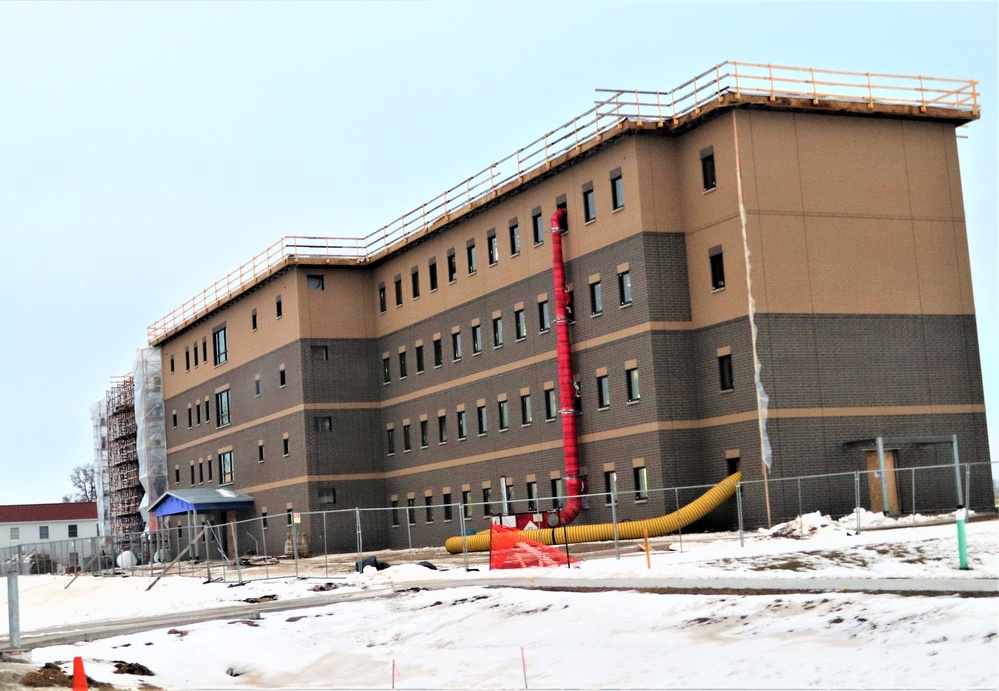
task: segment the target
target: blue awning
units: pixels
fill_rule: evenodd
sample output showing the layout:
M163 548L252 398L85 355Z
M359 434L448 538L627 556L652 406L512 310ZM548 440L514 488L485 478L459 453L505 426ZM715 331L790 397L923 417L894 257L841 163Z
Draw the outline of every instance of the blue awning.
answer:
M158 499L150 508L151 513L159 517L181 514L191 511L232 510L251 507L254 503L254 499L250 496L224 488L210 489L170 490Z

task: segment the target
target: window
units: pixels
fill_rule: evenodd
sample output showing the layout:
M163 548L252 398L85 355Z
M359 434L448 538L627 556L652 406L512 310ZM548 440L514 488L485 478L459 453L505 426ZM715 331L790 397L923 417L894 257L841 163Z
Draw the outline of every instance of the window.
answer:
M590 284L589 288L590 296L591 315L597 315L603 313L602 290L602 286L599 280Z
M68 524L68 538L78 538L78 524Z
M510 249L511 257L520 253L519 225L515 220L510 222L509 231Z
M484 487L482 490L483 512L483 516L488 516L492 515L491 498L491 487Z
M556 395L554 389L545 389L545 416L548 421L554 420L556 416L557 406Z
M432 495L425 495L425 503L426 523L434 523L433 512L433 499Z
M648 499L648 479L646 467L644 465L633 468L633 476L635 491L635 501L643 501Z
M199 404L195 404L194 409L195 409L196 417L196 424L199 425L201 424L201 409Z
M328 346L324 345L312 345L310 348L311 355L313 360L322 361L328 361L329 357L329 353Z
M549 304L547 300L544 300L538 303L539 328L540 332L544 332L550 330L550 321Z
M267 519L268 517L268 513L265 509L261 513L261 526L265 531L268 527L268 523Z
M387 384L391 382L390 359L387 355L382 358L383 380L383 384Z
M467 439L467 423L466 414L463 410L457 412L457 418L458 440Z
M282 366L279 370L279 387L284 388L286 385L286 371Z
M457 275L456 258L453 249L448 251L447 260L448 279L449 283L455 283Z
M621 307L632 303L632 285L631 281L630 270L626 270L619 273L618 276L619 298Z
M714 158L713 147L708 147L700 151L703 186L704 191L708 191L716 188L717 184Z
M283 456L290 456L290 441L288 437L284 437L282 441L283 451Z
M260 442L258 444L258 462L261 462L265 460L265 447L264 443Z
M596 377L597 399L598 409L608 408L610 404L610 399L609 380L607 375L604 375Z
M403 440L404 452L408 452L412 450L411 439L411 430L409 424L403 424Z
M498 429L501 431L505 431L509 429L509 408L507 400L498 401Z
M188 416L187 414L188 420L188 427L190 430L193 426L193 412L191 407L189 406L187 410Z
M473 354L478 354L482 352L482 347L481 326L477 324L472 326L472 340Z
M501 509L503 514L507 514L512 513L512 505L514 501L514 497L515 491L513 486L507 482L507 479L504 475L501 479L501 500L502 504Z
M386 430L387 440L387 455L391 455L395 454L395 449L394 428L389 428Z
M185 348L185 363L186 371L190 371L191 365L190 351L189 348Z
M39 540L49 540L49 526L39 526Z
M213 477L213 463L211 457L209 456L206 462L207 472L207 477L208 481L212 481Z
M734 389L734 384L731 354L718 356L718 361L720 381L720 389L723 391L729 391Z
M717 245L709 250L709 256L711 276L711 284L713 290L719 290L725 287L724 265L722 247Z
M332 416L318 416L315 419L316 432L332 432Z
M169 361L170 372L173 373L175 372L175 360L173 355L171 355Z
M422 373L425 369L424 352L424 348L422 344L415 347L416 361L416 367L417 373Z
M335 487L327 487L319 490L318 497L320 504L331 505L336 505L336 491Z
M461 359L462 355L461 339L461 335L460 331L455 331L457 332L452 333L452 342L453 360L457 361Z
M544 231L541 208L537 208L532 211L532 232L534 245L539 245L543 243L544 235Z
M177 427L177 414L176 412L172 412L172 427L175 428Z
M485 406L481 405L477 407L477 432L480 437L487 433L487 415Z
M416 525L415 510L415 497L407 497L407 518L409 525Z
M210 405L207 399L204 403L204 409L205 421L206 423L210 421Z
M429 437L428 429L429 425L427 420L420 420L420 442L421 448L426 448L429 446L428 441L428 435Z
M447 430L446 415L438 415L438 428L439 444L443 444L447 442Z
M215 394L215 400L217 415L216 423L219 428L229 425L231 421L230 410L230 397L228 389Z
M219 453L219 472L220 484L231 484L233 481L234 470L233 465L233 451Z
M12 542L20 540L20 527L10 527L10 539Z
M207 347L207 338L203 338L202 343L202 360L207 364L208 360Z
M402 351L398 353L399 363L399 375L400 379L405 379L408 375L406 352Z
M464 518L471 518L470 495L470 490L463 490L461 496L462 511Z
M616 211L624 207L623 183L621 173L618 171L612 173L610 182L611 188L612 208Z
M474 240L470 240L467 245L466 250L467 265L469 274L474 274L477 270L475 246Z
M277 296L275 302L276 318L280 319L283 315L283 309L281 296Z
M640 393L638 371L636 367L626 369L626 380L627 402L637 402L640 398Z
M490 231L491 234L487 235L487 255L490 266L498 263L498 246L497 239L495 235L495 231Z
M527 333L526 318L523 308L515 311L516 340L521 340L526 338Z
M255 332L257 329L257 312L255 308L251 312L251 330Z
M429 274L429 283L431 292L438 290L438 279L436 259L431 259L428 266Z
M194 357L194 366L197 367L199 366L199 351L197 343L195 343L195 345L193 349Z
M175 483L179 484L180 480L180 471L179 466L175 466Z
M528 425L533 422L533 418L530 394L523 394L520 398L522 425Z
M612 471L604 471L604 485L605 505L611 505L616 498L616 472Z
M434 367L441 367L443 362L443 356L442 343L441 338L438 337L433 340L434 358Z
M392 526L399 527L399 517L398 508L399 504L397 499L393 499L391 502L391 514Z
M387 300L385 287L382 283L378 289L379 309L381 313L385 313L387 310Z
M255 396L259 397L261 394L261 383L258 375L254 382Z
M397 276L394 280L395 306L401 306L403 301L402 290L402 282L401 277Z
M324 275L307 275L307 286L309 290L324 291Z
M411 273L411 281L412 295L414 299L419 298L420 296L420 286L418 269L414 268Z
M583 199L584 221L588 223L596 219L596 214L594 191L592 187L592 183L587 183L588 187L584 186L582 197Z
M551 492L553 509L557 510L562 508L564 495L563 488L563 484L561 478L551 478Z
M200 484L204 484L204 463L199 460L198 467L198 480Z
M452 496L450 492L445 492L442 498L444 515L444 521L447 522L453 520L453 515Z
M503 344L503 329L502 316L492 318L493 340L493 348L500 348Z

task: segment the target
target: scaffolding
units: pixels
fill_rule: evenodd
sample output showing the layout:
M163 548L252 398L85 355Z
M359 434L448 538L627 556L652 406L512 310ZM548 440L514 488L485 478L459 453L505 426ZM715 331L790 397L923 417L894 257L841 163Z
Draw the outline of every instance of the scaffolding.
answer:
M139 510L145 527L150 530L157 530L156 517L150 514L149 509L166 491L167 478L166 473L167 463L165 421L161 355L158 348L141 348L138 352L134 370L134 415L136 426L136 455L138 467L137 479L144 491Z
M143 531L144 522L139 511L144 492L139 480L139 466L137 452L137 429L135 411L135 391L133 374L114 379L106 397L108 464L108 499L112 537L116 538Z

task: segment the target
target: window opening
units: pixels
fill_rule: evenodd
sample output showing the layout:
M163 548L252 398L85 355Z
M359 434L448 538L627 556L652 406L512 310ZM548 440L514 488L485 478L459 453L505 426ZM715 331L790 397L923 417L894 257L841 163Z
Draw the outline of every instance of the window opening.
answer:
M215 400L217 415L217 427L223 427L229 425L231 421L230 406L230 395L228 389L215 394Z
M637 368L626 369L626 378L627 400L629 402L637 402L640 398L640 393L638 372Z
M307 283L308 289L312 290L323 291L324 289L324 283L325 283L323 275L307 275Z
M610 398L609 381L608 376L605 375L596 377L597 393L597 399L598 409L603 409L609 407L610 403Z
M717 184L713 147L708 147L700 151L703 186L704 191L708 191L716 188Z
M615 177L612 177L610 182L611 186L612 206L613 210L618 210L624 207L623 182L621 175L620 174Z
M734 389L734 381L731 354L727 354L718 357L718 361L720 381L720 389L723 391L729 391Z
M619 297L621 306L632 304L632 285L630 273L629 269L618 274Z
M596 281L590 285L590 293L591 315L597 315L603 313L602 290L601 281Z

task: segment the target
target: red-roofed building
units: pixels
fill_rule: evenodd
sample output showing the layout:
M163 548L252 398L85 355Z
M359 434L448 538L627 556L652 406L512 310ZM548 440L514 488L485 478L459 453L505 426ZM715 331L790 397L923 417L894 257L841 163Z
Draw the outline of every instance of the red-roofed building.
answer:
M0 548L15 546L19 544L31 544L79 538L90 538L98 535L97 506L95 502L61 503L12 505L0 505Z

